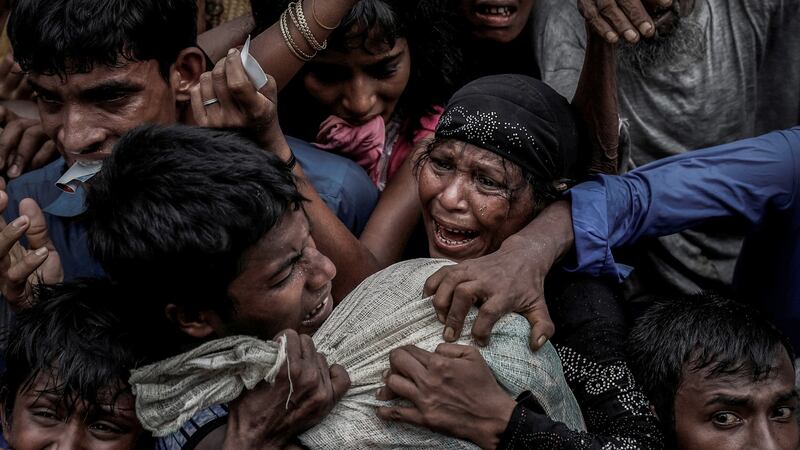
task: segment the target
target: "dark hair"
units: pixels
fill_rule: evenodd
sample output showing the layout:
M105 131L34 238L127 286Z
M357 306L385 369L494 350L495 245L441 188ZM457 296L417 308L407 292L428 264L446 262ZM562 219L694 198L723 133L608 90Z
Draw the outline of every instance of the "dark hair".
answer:
M438 26L430 27L418 20L417 0L359 0L328 39L329 47L343 51L360 48L372 54L383 50L374 48L376 44L385 44L392 48L398 38L406 38L411 56L411 75L406 89L397 106L397 111L410 124L404 131L410 139L423 117L433 112L432 106L444 104L449 96L443 95L440 88L450 83L445 80L447 73L457 70L451 65L447 50L439 44L444 40ZM288 133L308 139L314 139L319 125L326 117L319 117L309 120L308 105L313 100L304 88L303 79L305 71L301 71L281 93L280 114L284 128ZM264 2L251 0L256 27L254 33L267 28L278 20L289 1Z
M196 17L197 9L196 0L17 0L10 15L8 30L15 58L24 71L50 75L64 76L74 73L88 73L96 66L119 67L130 61L143 61L154 59L158 61L161 74L166 80L170 68L184 48L196 46L197 38Z
M789 342L775 327L749 306L714 294L704 293L656 301L636 323L629 337L629 360L633 373L643 386L645 392L653 404L664 426L666 435L674 437L674 399L682 380L682 373L686 369L696 372L704 370L712 377L732 374L750 377L754 382L768 377L778 358L786 353L794 365L794 356Z
M7 417L11 417L17 392L29 390L39 374L51 377L47 392L56 394L66 400L71 412L77 402L82 400L94 405L113 405L121 394L132 392L128 384L129 372L142 362L139 343L133 337L132 327L140 324L117 308L119 292L108 280L79 280L71 283L52 286L39 285L33 290L36 301L32 307L19 313L6 333L7 347L4 355L7 368L0 382ZM145 437L137 448L152 448L152 442ZM106 396L110 387L114 396L110 399Z
M232 303L228 297L228 287L241 272L241 261L246 251L252 247L282 219L286 212L298 208L304 199L298 191L291 171L276 156L232 132L182 126L144 126L127 133L117 143L111 156L105 160L103 170L88 184L86 220L91 251L114 280L131 289L139 289L148 292L141 299L157 318L164 318L164 307L170 303L183 306L190 312L212 310L227 318L232 311Z

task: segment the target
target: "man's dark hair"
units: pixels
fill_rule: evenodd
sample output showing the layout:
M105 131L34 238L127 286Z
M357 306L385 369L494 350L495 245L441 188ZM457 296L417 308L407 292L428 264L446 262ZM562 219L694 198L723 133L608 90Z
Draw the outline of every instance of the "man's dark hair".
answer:
M39 374L48 377L49 385L45 392L54 394L64 399L71 410L79 400L98 406L114 404L119 395L131 392L127 382L130 370L142 363L138 343L133 337L132 328L139 324L129 315L117 309L120 292L107 280L79 280L72 283L52 286L39 285L33 290L36 301L31 308L21 312L6 333L5 361L7 368L0 382L7 417L11 418L17 391L28 391Z
M681 383L684 369L695 372L704 371L711 377L730 375L749 377L754 381L767 378L781 356L787 354L794 365L794 357L790 343L777 329L750 306L715 294L704 293L656 301L636 323L630 335L628 344L629 360L633 373L642 385L661 420L668 436L674 435L674 400Z
M111 156L105 160L103 169L90 183L87 190L87 225L91 250L113 280L131 289L144 291L140 305L151 308L154 320L164 317L164 308L168 303L183 306L190 312L213 310L225 318L230 317L233 304L228 297L228 286L239 276L244 253L259 242L289 211L296 210L304 199L298 191L291 170L270 152L231 132L183 126L160 127L144 126L131 131L118 141Z
M8 31L15 58L24 71L47 75L57 75L64 76L75 73L88 73L96 66L119 67L130 61L158 60L161 75L167 78L170 67L184 48L196 46L197 38L196 15L197 9L196 0L16 0L10 15Z

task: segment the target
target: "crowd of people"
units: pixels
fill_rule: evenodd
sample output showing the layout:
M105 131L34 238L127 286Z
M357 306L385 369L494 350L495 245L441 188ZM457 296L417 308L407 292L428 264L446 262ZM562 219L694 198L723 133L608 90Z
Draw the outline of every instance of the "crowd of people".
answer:
M0 0L0 173L0 326L3 330L0 387L1 449L45 449L503 448L508 449L799 449L800 439L798 348L800 331L800 0L101 0Z

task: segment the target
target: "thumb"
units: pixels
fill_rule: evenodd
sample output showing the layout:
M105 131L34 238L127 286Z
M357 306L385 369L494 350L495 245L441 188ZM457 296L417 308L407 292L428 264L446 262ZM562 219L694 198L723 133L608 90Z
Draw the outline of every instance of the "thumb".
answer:
M55 251L55 247L50 239L46 221L43 212L37 203L33 199L27 198L21 201L19 205L19 210L20 214L29 217L30 221L30 225L26 233L30 249L38 249L44 247L51 251Z
M336 364L332 364L329 369L330 379L333 390L334 401L337 402L341 399L350 387L351 383L349 375L343 366Z
M530 348L534 351L539 350L553 335L555 331L555 327L550 317L549 313L543 297L529 312L522 313L531 325L531 330L529 342Z

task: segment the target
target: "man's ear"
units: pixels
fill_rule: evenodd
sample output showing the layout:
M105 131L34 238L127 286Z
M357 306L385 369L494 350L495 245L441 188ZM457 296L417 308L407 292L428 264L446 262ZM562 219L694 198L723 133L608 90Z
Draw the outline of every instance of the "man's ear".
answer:
M175 63L171 66L170 77L171 85L176 95L176 101L181 102L186 102L190 101L189 89L198 82L201 74L206 71L206 58L203 52L197 47L189 47L181 51L178 56Z
M173 322L181 331L190 336L196 338L207 338L216 334L222 329L222 322L217 314L212 311L202 311L195 313L190 313L183 307L173 304L168 304L165 308L165 313L169 320Z

